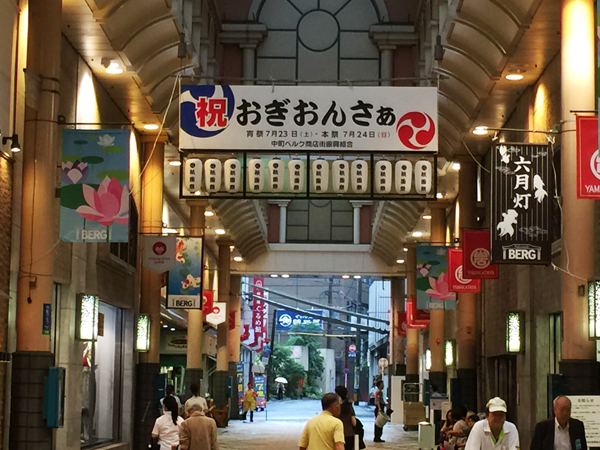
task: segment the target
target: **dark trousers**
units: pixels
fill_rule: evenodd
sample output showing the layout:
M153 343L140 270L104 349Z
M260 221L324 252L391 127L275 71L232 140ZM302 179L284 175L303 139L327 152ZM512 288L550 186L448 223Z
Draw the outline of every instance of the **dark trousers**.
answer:
M253 422L253 415L254 411L252 410L248 411L244 412L244 416L243 420L246 420L247 416L247 414L249 411L250 415L250 422Z
M376 441L381 440L383 429L383 428L376 425L374 427L374 441Z

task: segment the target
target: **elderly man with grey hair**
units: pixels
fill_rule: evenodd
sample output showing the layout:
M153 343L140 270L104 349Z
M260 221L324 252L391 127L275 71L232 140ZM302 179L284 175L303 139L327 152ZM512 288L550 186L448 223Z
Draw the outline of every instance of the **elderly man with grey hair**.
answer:
M584 425L581 421L571 417L571 400L565 396L559 396L554 399L553 406L554 418L540 422L536 425L533 438L531 443L530 450L587 450L587 445Z
M199 403L190 404L189 416L179 427L180 450L218 450L216 424L214 420L205 416L202 407Z

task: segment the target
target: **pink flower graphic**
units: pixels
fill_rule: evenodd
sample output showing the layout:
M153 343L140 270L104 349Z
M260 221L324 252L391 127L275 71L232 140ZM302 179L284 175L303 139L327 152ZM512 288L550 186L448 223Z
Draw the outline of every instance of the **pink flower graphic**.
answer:
M187 246L185 244L183 240L178 240L176 244L176 249L175 247L176 255L176 260L180 263L185 263L185 257L184 259L183 253L187 250Z
M446 279L446 273L441 273L436 281L436 279L432 277L429 277L429 283L432 289L428 289L426 292L430 297L439 299L443 301L446 300L455 300L455 293L449 291L449 285Z
M87 185L82 185L83 193L85 199L88 205L79 207L76 211L85 219L96 222L104 226L109 226L115 222L126 225L128 223L129 207L129 192L127 188L120 185L117 179L105 177L97 191Z

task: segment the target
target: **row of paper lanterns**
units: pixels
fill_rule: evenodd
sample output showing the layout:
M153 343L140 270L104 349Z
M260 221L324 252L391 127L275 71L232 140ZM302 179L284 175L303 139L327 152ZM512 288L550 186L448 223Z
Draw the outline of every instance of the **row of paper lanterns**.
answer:
M248 160L247 171L247 193L305 193L306 176L306 161L299 159L293 159L286 161L276 158L267 161L257 158ZM192 194L201 192L210 193L227 192L233 194L242 192L242 162L237 159L228 159L223 162L215 157L203 161L198 158L187 158L183 166L183 188ZM339 159L330 163L324 159L316 159L311 162L311 192L344 194L344 193L367 194L370 187L368 161L360 159L350 161ZM431 161L423 160L413 162L406 160L401 160L394 163L386 160L376 161L373 174L375 194L382 194L407 194L411 193L414 184L414 190L417 194L426 195L431 192L433 185L433 167ZM287 171L287 181L285 177Z

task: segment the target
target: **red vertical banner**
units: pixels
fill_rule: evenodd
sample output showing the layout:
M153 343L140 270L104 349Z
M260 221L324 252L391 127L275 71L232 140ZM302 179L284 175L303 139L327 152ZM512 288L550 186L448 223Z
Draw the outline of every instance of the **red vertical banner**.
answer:
M449 290L458 293L479 293L481 288L481 281L478 279L473 279L464 277L463 270L463 253L462 249L448 249L448 263L449 285Z
M252 319L251 324L254 340L248 344L252 349L257 350L262 348L264 321L264 311L265 303L253 296ZM253 294L264 299L264 292L262 288L264 285L264 278L260 277L254 277L252 282L253 286Z
M214 311L213 310L214 296L214 292L212 291L203 291L203 295L202 304L203 315L206 316Z
M416 296L410 296L406 303L406 320L407 328L416 329L421 329L425 328L429 325L430 319L430 315L429 311L426 311L417 309L417 301Z
M463 229L461 232L461 244L463 252L463 275L465 278L484 279L497 279L499 275L498 265L491 264L490 243L490 231L487 229Z
M577 143L577 198L582 199L600 199L600 160L598 138L598 116L576 116Z
M407 313L405 312L398 312L397 315L397 332L398 336L406 336L407 324Z

